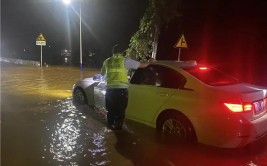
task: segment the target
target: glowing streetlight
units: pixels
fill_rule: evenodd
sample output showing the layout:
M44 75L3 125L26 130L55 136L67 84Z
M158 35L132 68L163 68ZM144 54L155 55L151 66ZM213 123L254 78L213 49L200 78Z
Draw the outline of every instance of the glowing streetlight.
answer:
M79 0L80 2L79 14L80 24L80 70L81 72L83 68L82 65L82 37L81 24L82 20L81 22L81 12L82 0ZM62 1L65 5L69 5L71 2L71 0L62 0Z
M62 0L64 4L69 5L71 1L72 0Z

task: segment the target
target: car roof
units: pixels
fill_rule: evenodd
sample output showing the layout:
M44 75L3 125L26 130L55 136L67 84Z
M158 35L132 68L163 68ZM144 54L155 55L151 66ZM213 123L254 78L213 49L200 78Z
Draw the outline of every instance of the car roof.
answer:
M156 64L168 66L175 68L181 68L192 67L197 66L197 62L195 60L185 61L168 61L162 60L158 60L154 62L151 64Z

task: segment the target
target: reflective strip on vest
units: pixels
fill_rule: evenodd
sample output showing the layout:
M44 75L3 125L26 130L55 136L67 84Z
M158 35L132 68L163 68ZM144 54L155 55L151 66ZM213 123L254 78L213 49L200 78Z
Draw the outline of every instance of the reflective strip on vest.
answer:
M110 69L109 72L125 72L125 69Z

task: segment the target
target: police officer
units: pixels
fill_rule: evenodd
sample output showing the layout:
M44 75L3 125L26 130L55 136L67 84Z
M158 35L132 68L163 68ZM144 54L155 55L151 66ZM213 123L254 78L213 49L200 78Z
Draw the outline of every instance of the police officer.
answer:
M112 51L113 56L105 60L101 69L101 75L105 75L106 79L105 78L106 84L106 91L105 98L106 108L108 112L107 114L107 118L108 126L113 130L118 130L122 129L123 124L125 116L125 110L127 106L128 100L128 70L131 69L144 68L149 65L147 64L149 63L142 63L134 60L130 58L126 58L122 55L122 51L120 50L118 45L114 45L116 46L113 46Z

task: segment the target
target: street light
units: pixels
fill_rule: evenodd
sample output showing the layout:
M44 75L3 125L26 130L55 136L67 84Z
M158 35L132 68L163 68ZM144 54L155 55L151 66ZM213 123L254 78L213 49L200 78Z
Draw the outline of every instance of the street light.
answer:
M71 1L72 0L62 0L64 4L69 5Z
M82 62L82 37L81 22L82 22L81 18L81 14L82 2L84 0L79 0L80 2L79 15L80 23L79 27L80 25L80 71L84 70L83 69ZM72 0L62 0L62 1L65 5L69 5L71 1Z

